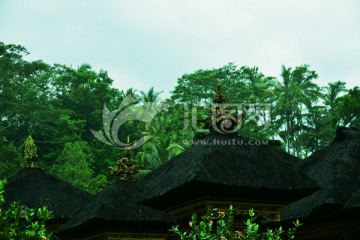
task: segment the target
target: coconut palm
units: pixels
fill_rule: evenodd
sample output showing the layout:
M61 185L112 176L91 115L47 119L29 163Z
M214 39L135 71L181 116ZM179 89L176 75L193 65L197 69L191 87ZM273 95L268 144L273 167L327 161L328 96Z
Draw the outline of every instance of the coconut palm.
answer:
M242 69L246 79L248 83L247 84L247 89L249 93L250 102L260 102L265 100L273 96L274 96L274 91L273 93L274 87L274 78L272 77L265 77L263 73L259 72L258 67L254 67L250 68L246 67L243 67Z
M323 89L325 92L322 97L326 106L328 106L330 109L331 110L335 108L337 98L338 98L341 93L346 92L346 83L341 81L337 81L337 82L327 84L329 85L323 88Z
M154 103L160 101L159 95L164 91L156 92L154 89L154 87L152 87L146 92L142 91L140 92L141 94L141 99L145 102L150 102Z
M309 113L309 110L317 100L320 93L320 88L312 81L318 77L315 71L310 70L308 65L299 66L294 69L288 68L283 65L281 74L282 82L276 87L277 101L275 108L275 114L279 116L276 120L277 126L280 130L285 128L286 130L280 131L280 135L286 143L288 151L293 151L294 154L300 154L301 150L298 149L294 144L301 133L304 120L303 115Z

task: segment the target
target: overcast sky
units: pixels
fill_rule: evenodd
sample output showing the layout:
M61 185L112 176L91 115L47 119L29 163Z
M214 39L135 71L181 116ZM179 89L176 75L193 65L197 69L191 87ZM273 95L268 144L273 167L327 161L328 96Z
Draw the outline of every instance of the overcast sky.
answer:
M41 59L48 63L56 63L69 64L75 67L87 62L96 70L103 68L108 71L117 88L126 90L131 87L141 90L147 90L153 85L157 91L164 90L163 98L167 97L176 84L177 78L185 73L189 73L199 69L217 68L234 61L237 65L258 66L265 75L279 77L282 64L291 67L308 64L319 74L318 84L322 85L339 80L347 82L347 88L360 84L360 1L354 0L300 0L247 0L99 0L0 0L0 42L24 45L30 52L30 59Z

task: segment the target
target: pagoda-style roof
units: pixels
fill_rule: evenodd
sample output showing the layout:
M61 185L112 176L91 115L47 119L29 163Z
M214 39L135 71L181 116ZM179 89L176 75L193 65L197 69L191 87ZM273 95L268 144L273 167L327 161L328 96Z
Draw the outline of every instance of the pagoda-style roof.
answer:
M291 219L308 217L318 215L322 215L322 213L327 213L335 214L341 210L346 202L347 207L360 203L360 192L354 195L355 191L359 188L360 184L360 130L353 128L339 127L336 132L336 136L331 144L316 152L299 164L299 168L312 178L317 181L322 189L309 196L285 207L281 213L282 219Z
M175 157L157 169L145 176L141 181L146 187L146 197L143 203L159 209L170 209L178 205L198 199L238 200L276 202L284 204L297 200L310 194L318 189L318 184L300 171L294 164L298 159L282 150L279 141L264 141L259 145L255 145L254 141L235 135L223 135L213 131L210 135L194 144L191 148Z
M75 187L70 184L59 179L45 172L39 168L27 168L29 167L23 169L9 179L7 184L5 186L5 191L4 193L6 202L5 206L14 201L21 201L21 204L32 208L36 208L46 205L53 213L54 219L63 219L65 220L71 216L91 199L91 195Z
M174 219L169 215L163 212L150 208L139 203L139 200L143 198L144 187L138 183L134 182L126 182L120 181L112 184L99 193L80 211L60 228L63 233L71 235L90 235L103 232L147 232L158 231L167 232L174 224Z

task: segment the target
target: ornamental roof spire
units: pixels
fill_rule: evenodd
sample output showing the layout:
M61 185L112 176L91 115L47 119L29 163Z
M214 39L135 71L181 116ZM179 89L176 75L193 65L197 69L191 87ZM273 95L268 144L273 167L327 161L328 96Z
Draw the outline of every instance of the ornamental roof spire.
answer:
M25 146L24 155L25 163L24 167L27 168L38 168L37 163L37 157L38 159L37 151L37 147L31 135L29 135L25 142Z
M145 166L141 165L138 165L136 159L135 161L132 157L132 153L130 149L131 148L126 147L123 153L123 157L119 160L117 162L115 166L113 167L109 167L111 175L115 176L117 181L131 181L129 182L135 181L134 176L136 174L140 172L140 170ZM129 143L129 136L127 142Z
M220 86L220 81L218 81L217 90L216 89L216 94L213 101L214 103L219 104L225 103L226 99L225 95L222 93L221 84Z

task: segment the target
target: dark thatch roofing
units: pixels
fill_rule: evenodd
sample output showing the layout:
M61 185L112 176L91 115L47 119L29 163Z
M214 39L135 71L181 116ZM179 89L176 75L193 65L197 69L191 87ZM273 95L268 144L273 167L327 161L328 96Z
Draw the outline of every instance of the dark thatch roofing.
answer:
M117 182L112 184L99 193L80 211L60 228L60 231L72 235L80 235L98 232L111 231L126 231L135 230L138 232L142 232L160 230L165 232L175 224L173 217L165 213L145 206L137 202L143 197L144 187L138 183L124 182Z
M282 220L308 217L318 215L328 212L334 213L340 211L344 205L357 189L360 185L360 130L341 127L336 130L336 136L331 144L316 152L302 162L298 167L312 178L317 181L322 189L305 198L286 206L281 213Z
M32 208L37 208L46 205L53 213L54 219L59 219L68 218L90 200L91 195L51 175L46 173L39 168L24 168L8 180L8 182L5 186L5 193L4 193L6 202L5 207L10 203L14 201L21 201L22 204Z
M250 145L249 140L244 138L232 135L223 135L212 133L204 139L152 172L146 175L141 181L147 186L145 204L160 209L165 209L200 197L227 199L244 199L277 201L286 203L297 200L312 193L318 189L317 184L295 167L294 162L298 161L296 157L292 156L281 149L279 141L269 141L267 145Z
M344 209L350 210L350 209L352 210L356 208L357 209L360 211L360 187L348 200L344 206Z

